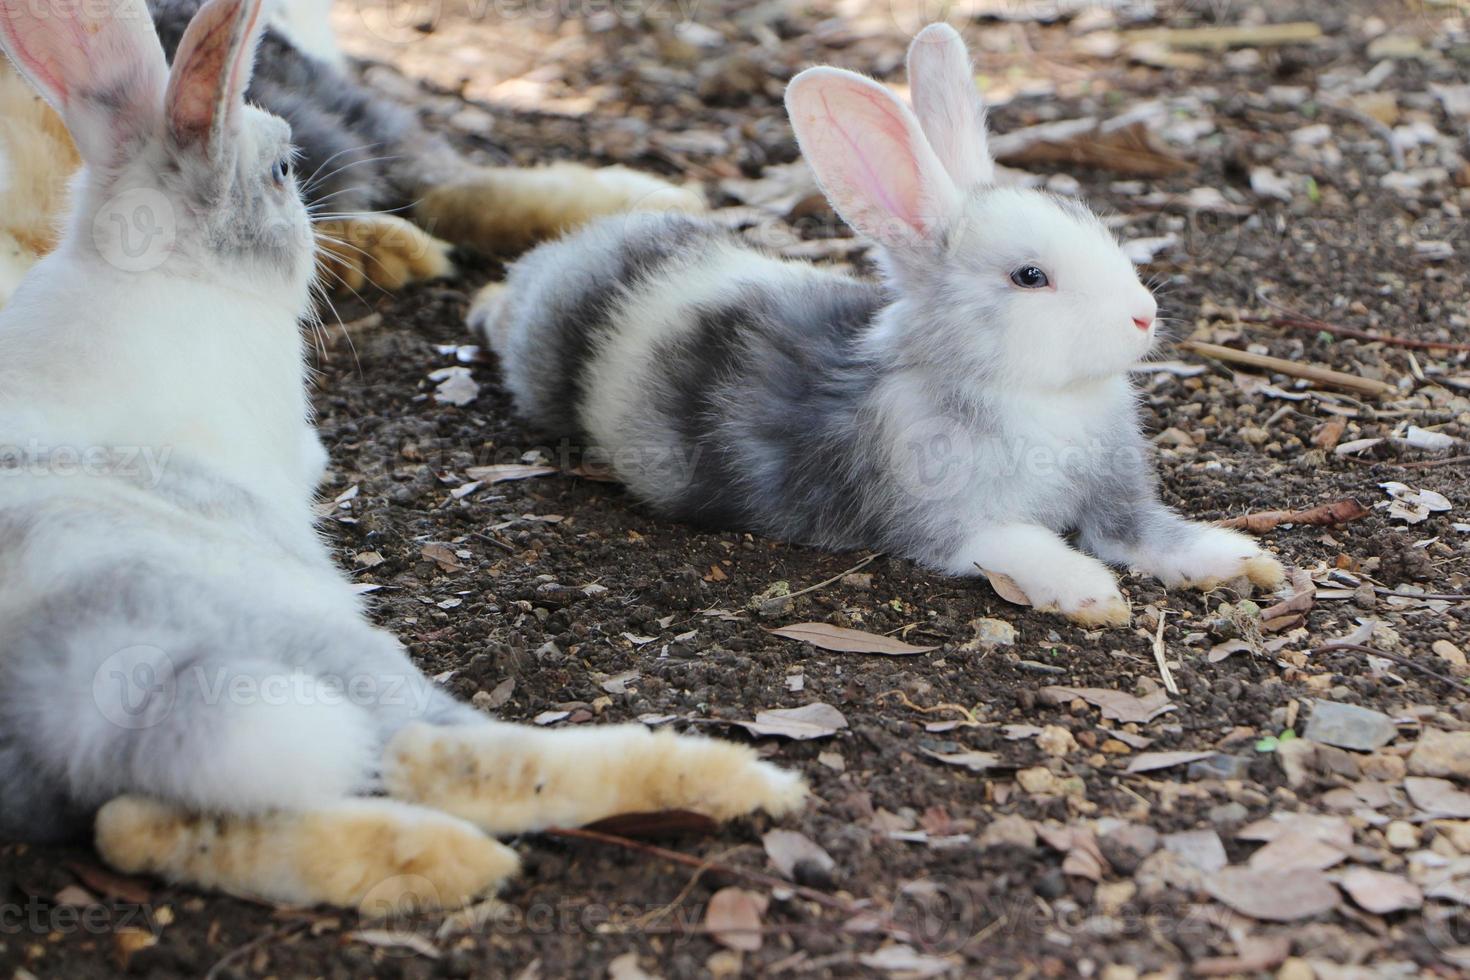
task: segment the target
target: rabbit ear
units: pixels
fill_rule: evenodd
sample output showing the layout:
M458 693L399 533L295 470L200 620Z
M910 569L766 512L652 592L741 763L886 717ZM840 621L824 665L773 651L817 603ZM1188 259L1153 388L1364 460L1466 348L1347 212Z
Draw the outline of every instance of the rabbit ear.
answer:
M915 37L908 51L907 66L911 95L915 111L925 134L945 168L961 192L994 183L994 164L987 147L985 106L977 89L969 54L959 33L947 23L935 23L928 26Z
M185 30L177 50L165 98L165 110L171 135L179 146L200 149L211 158L218 157L238 123L253 68L254 55L261 28L261 0L210 0L200 8Z
M909 109L883 85L851 72L820 66L801 72L788 85L784 102L804 156L812 166L831 204L853 228L884 245L908 246L932 241L939 227L958 208L958 194Z
M0 44L23 76L27 78L63 119L85 163L101 167L115 166L129 149L157 131L167 67L164 55L143 0L119 0L115 3L46 4L31 0L0 0Z

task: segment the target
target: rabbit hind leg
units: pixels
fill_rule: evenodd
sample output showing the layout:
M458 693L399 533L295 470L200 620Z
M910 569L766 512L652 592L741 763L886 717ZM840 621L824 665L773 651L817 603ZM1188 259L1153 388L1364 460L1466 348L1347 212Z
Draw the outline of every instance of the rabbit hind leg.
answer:
M593 168L570 162L535 168L486 168L470 176L430 189L415 206L415 220L430 232L456 244L468 246L489 254L513 254L576 229L602 216L635 211L678 211L699 214L706 204L698 192L671 184L658 177L621 167Z
M320 904L359 908L370 915L407 907L422 909L457 908L495 889L518 870L516 853L467 823L446 814L386 799L347 799L298 811L280 810L256 814L209 815L147 797L130 795L113 799L98 812L95 825L97 851L111 866L126 873L158 875L164 879L271 902L305 906Z

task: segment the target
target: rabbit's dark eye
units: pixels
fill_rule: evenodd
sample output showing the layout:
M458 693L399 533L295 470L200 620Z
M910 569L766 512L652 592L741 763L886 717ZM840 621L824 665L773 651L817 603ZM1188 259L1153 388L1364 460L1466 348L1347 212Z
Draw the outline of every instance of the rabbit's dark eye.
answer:
M291 161L287 158L280 158L272 164L271 178L278 187L283 187L291 175Z
M1046 274L1039 268L1033 265L1027 265L1016 270L1011 274L1010 279L1016 286L1027 289L1038 289L1047 287L1050 283Z

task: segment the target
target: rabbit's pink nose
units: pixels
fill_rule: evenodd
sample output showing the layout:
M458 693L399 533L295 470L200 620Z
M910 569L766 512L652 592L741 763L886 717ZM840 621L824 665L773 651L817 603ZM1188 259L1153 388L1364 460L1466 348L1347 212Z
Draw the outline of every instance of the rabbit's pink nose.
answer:
M1133 317L1131 322L1139 329L1145 331L1149 330L1153 323L1153 317Z

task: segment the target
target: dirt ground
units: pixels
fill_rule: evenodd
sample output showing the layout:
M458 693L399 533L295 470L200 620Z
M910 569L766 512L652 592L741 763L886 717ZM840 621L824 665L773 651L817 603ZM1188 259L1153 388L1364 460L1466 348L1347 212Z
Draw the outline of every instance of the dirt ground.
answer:
M258 977L1027 976L1465 976L1470 969L1470 494L1470 371L1465 351L1352 338L1289 314L1408 341L1468 341L1470 29L1454 2L1068 4L969 1L946 8L975 50L999 134L1061 119L1138 117L1131 143L1101 135L1017 150L1010 162L1060 193L1080 193L1146 254L1172 334L1387 382L1393 390L1370 395L1171 348L1167 368L1138 375L1169 502L1203 520L1359 500L1370 513L1337 527L1278 523L1263 540L1300 574L1281 596L1178 592L1127 576L1134 627L1093 633L1005 601L983 583L950 580L891 557L824 553L735 532L705 533L654 517L611 484L564 474L466 488L472 467L528 462L575 468L576 449L546 444L513 417L493 359L477 353L462 320L473 289L501 273L497 262L467 257L460 278L338 303L351 343L334 326L316 400L332 461L324 523L340 558L426 672L506 719L562 725L647 720L744 740L756 712L825 702L846 722L815 739L759 739L763 754L808 776L815 796L805 813L651 840L714 865L703 871L624 846L541 836L514 841L526 872L477 923L405 914L384 925L337 913L280 909L103 873L90 851L0 845L0 967L17 977L172 976ZM730 0L385 6L364 0L335 14L352 53L393 63L371 71L386 92L415 94L432 120L485 160L619 162L699 184L732 223L785 252L867 268L862 254L803 184L779 99L786 78L815 61L861 69L901 85L905 41L940 6L917 1L741 4ZM802 621L844 626L936 649L907 657L826 651L769 632ZM820 848L784 872L819 898L749 877L743 868L781 877L779 827ZM463 407L437 401L434 371L463 365L481 390ZM1191 48L1188 36L1133 33L1219 26L1247 28L1228 49ZM764 909L759 932L717 936L728 905ZM1321 36L1283 42L1258 28L1295 22L1319 25ZM1370 710L1346 736L1324 728L1344 703ZM1157 647L1179 693L1165 691Z

